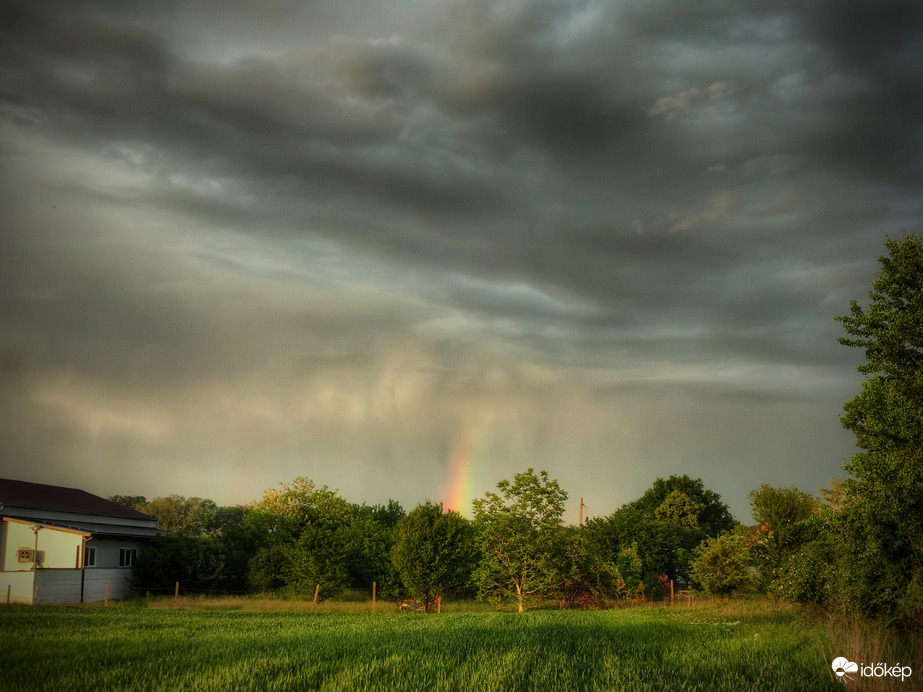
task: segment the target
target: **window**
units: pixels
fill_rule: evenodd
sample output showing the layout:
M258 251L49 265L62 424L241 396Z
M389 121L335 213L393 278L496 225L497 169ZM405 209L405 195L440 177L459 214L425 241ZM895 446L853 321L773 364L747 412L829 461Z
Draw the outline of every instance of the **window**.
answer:
M84 567L96 567L96 546L85 546Z
M119 563L119 567L130 567L137 559L137 548L120 548Z

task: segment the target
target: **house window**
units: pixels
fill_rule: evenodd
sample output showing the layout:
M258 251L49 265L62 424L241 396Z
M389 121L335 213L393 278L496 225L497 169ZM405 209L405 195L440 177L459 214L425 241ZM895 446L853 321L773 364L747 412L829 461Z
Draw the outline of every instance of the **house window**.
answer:
M96 567L96 546L85 546L84 567Z
M137 548L120 548L119 565L121 567L130 567L137 561Z

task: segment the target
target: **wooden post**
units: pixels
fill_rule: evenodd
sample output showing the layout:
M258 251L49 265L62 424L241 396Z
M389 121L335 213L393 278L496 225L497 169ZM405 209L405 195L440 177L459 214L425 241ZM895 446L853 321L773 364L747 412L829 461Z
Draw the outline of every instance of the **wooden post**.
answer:
M436 597L437 614L441 613L441 602L442 598L440 594L439 596Z
M6 600L6 604L8 605L10 604L11 596L11 585L8 585Z
M674 604L674 583L672 579L670 581L670 603L672 607Z
M583 520L584 500L582 496L580 499L579 521L579 526L582 527Z
M33 600L32 604L33 606L37 604L37 600L39 591L39 586L36 585L34 588Z
M374 613L376 606L376 590L377 584L374 580L373 582L372 589L372 609Z
M174 603L173 605L174 609L178 609L179 582L180 581L176 581L175 583L174 598Z
M109 603L110 583L108 582L107 581L106 586L104 602L104 607L107 607Z
M315 609L318 602L320 584L318 583L316 586L313 600L311 610L313 613Z

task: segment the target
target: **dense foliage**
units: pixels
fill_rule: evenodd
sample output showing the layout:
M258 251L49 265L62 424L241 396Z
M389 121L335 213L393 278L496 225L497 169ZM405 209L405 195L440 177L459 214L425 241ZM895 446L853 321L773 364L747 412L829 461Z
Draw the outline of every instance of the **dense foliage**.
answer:
M478 546L482 556L474 577L482 595L500 598L511 596L515 598L520 612L525 611L527 601L530 597L546 595L556 587L561 579L557 557L561 553L564 536L562 516L568 494L544 471L537 474L531 469L515 475L513 481L503 480L497 486L499 494L488 492L485 497L474 501L474 512L478 535Z
M708 594L723 596L747 589L752 583L753 579L750 570L751 559L744 531L725 532L714 538L706 538L697 550L691 566L691 575Z
M749 493L754 519L757 523L750 535L749 543L755 563L760 567L761 585L766 589L778 573L783 563L789 560L793 552L809 539L811 526L806 521L820 511L820 502L815 497L796 488L777 488L764 484Z
M607 517L593 519L587 523L587 530L604 553L616 555L626 550L636 549L641 565L640 590L635 583L629 584L630 589L643 591L657 584L662 574L685 583L691 582L690 567L694 549L707 537L714 537L735 527L735 521L718 494L704 487L703 480L674 475L666 479L659 479L638 499L623 506Z
M460 589L469 583L476 560L473 527L463 516L453 511L443 512L443 505L427 502L419 505L397 523L392 559L401 580L413 598L423 603L423 611L429 611L437 598L448 592Z
M864 349L865 363L858 368L865 376L860 393L844 406L843 426L854 433L860 450L844 467L850 474L845 483L847 505L842 512L841 537L852 559L847 562L845 597L853 606L872 613L923 620L923 236L915 235L885 242L890 255L880 257L881 270L872 283L867 310L852 300L849 315L838 317L849 336L839 339L843 345Z
M859 394L844 405L843 426L854 433L860 451L843 466L850 476L820 491L826 505L797 490L760 488L750 494L758 524L751 538L755 555L760 559L764 586L773 594L786 599L885 619L889 622L923 625L923 237L918 235L885 242L889 255L880 257L881 269L872 283L867 309L852 300L849 315L838 317L848 335L839 343L864 350L865 362L857 368L864 376Z

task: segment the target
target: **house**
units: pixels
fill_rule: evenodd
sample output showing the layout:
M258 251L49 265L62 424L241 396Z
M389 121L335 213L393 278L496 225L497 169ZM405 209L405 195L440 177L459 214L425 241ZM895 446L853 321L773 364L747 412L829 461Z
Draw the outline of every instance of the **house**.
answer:
M158 533L158 519L78 489L0 478L0 603L21 603L34 604L94 602L106 599L121 599L134 595L130 585L131 566L144 546Z

